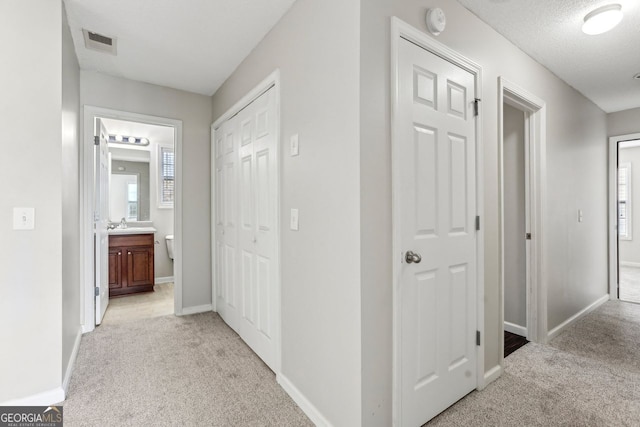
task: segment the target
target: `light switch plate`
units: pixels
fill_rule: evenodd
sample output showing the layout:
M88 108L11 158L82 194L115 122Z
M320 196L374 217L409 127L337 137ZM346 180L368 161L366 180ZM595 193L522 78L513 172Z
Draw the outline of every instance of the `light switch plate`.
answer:
M18 208L13 208L13 230L33 230L35 227L35 208Z
M299 229L299 214L298 209L291 209L290 218L290 229L296 231L300 230Z
M299 155L299 138L298 134L295 134L290 137L290 154L291 156L295 156Z

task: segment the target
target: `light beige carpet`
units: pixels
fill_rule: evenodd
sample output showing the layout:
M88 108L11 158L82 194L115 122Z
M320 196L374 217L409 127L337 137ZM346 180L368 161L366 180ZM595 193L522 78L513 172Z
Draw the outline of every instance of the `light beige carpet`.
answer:
M431 421L426 426L566 426L577 427L640 426L640 305L622 302L608 302L567 329L547 346L529 343L505 359L505 373L481 392L473 392Z
M312 424L276 382L274 374L216 314L212 312L182 317L166 316L98 327L94 332L83 336L71 381L68 398L64 403L65 426L308 426Z

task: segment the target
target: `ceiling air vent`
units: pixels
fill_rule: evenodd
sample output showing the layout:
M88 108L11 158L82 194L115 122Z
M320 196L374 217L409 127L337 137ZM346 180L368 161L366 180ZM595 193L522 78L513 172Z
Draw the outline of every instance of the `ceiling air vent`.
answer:
M118 53L116 48L117 42L116 38L106 36L83 29L84 40L85 42L85 47L88 49L94 50L115 55Z

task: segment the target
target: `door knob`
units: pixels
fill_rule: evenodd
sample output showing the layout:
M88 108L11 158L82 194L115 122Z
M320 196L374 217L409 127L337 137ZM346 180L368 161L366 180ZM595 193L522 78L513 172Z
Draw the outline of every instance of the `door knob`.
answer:
M408 264L415 263L417 263L416 264L421 262L421 256L417 253L412 252L414 251L407 251L405 255L405 260Z

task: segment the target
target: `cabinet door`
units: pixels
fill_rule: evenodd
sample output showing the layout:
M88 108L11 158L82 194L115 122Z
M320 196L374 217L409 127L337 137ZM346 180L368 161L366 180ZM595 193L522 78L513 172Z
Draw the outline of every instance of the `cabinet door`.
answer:
M131 247L127 249L127 286L131 287L147 285L153 285L154 277L154 272L153 247Z
M122 279L122 256L123 256L121 248L110 248L108 256L108 267L109 265L108 281L109 289L118 289L122 288L123 284Z

